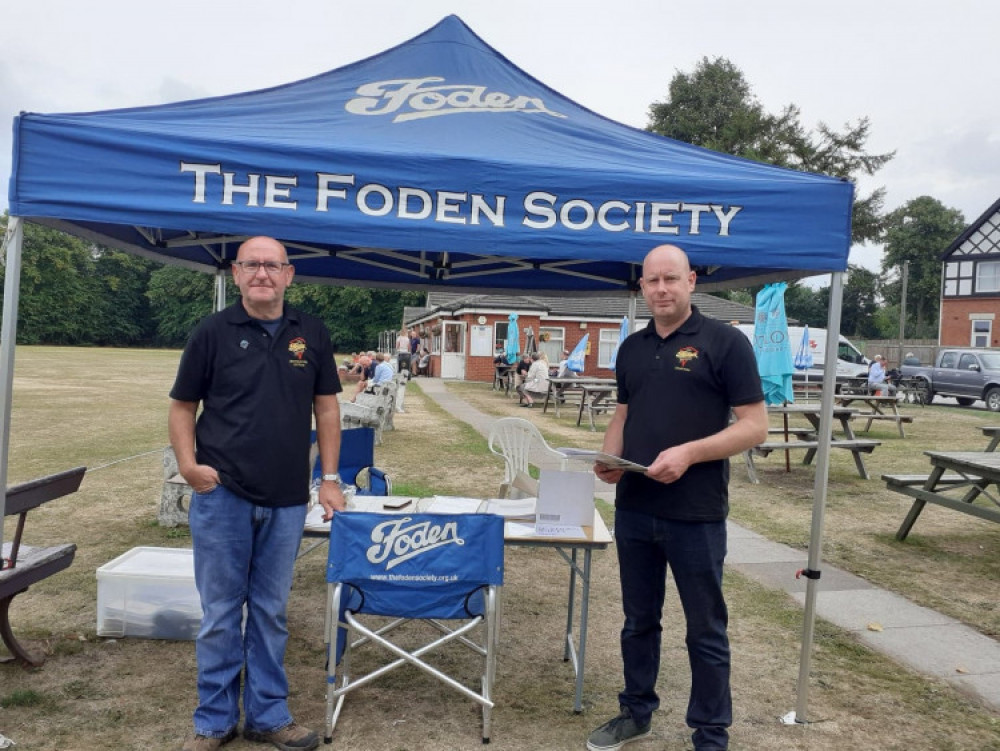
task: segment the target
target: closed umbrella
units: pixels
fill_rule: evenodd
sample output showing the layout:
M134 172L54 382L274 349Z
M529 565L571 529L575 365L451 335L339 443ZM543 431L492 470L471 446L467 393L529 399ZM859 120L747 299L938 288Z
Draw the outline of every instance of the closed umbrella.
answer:
M517 326L518 315L512 312L509 316L509 320L506 343L506 355L508 364L513 365L517 362L520 349L518 324Z
M787 283L768 284L757 294L755 314L754 348L766 404L776 404L794 401L792 382L793 365L784 304L784 295ZM788 416L783 415L784 439L788 442ZM790 472L790 452L785 450L786 472Z
M533 354L534 352L538 351L534 329L530 326L525 329L525 336L526 336L524 349L523 351L529 354Z
M794 401L792 386L793 363L784 304L784 295L787 283L782 282L766 285L757 295L755 314L754 348L766 404L777 404Z
M806 386L805 393L808 399L808 370L812 368L814 364L814 359L811 350L808 325L805 325L800 343L793 362L795 369L805 371L805 382Z
M629 320L627 315L622 320L618 342L615 347L610 358L609 368L615 371L618 351L622 343L629 334Z

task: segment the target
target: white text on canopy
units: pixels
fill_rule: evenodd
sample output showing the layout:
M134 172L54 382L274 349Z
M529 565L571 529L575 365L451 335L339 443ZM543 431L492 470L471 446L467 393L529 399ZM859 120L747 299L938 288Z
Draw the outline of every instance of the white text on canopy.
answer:
M352 211L368 217L389 217L404 221L429 221L441 224L504 227L510 218L508 195L387 185L375 182L360 183L355 174L319 172L311 175L308 188L297 175L244 172L223 169L223 164L181 161L179 173L192 175L191 203L233 208L288 211L310 210L318 213ZM545 231L555 228L582 231L594 228L613 233L627 232L666 235L689 235L712 234L722 237L731 236L733 220L743 210L742 206L699 202L613 199L594 201L578 198L563 199L557 194L535 189L522 197L519 214L512 220L531 230Z

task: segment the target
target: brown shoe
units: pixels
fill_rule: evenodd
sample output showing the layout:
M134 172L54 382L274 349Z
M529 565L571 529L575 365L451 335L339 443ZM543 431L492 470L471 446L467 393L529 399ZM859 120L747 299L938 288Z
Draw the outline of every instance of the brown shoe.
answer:
M213 737L192 733L187 737L180 751L214 751L235 738L238 730L234 728L223 737Z
M243 734L245 739L256 742L265 742L270 743L281 751L312 751L318 747L320 741L318 735L314 732L293 722L292 724L278 730L270 732L262 732L249 729L245 729Z

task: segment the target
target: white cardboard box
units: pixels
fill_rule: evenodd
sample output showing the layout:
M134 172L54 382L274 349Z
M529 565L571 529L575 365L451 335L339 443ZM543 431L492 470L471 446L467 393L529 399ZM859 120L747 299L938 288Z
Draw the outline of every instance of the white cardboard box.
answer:
M182 640L195 639L199 630L202 614L200 600L194 583L193 551L188 549L136 547L97 569L98 591L97 614L97 635L107 637L137 637Z
M592 526L594 522L595 507L594 500L594 477L591 471L582 472L546 469L540 470L538 500L536 506L536 529L545 534L544 529L551 527L575 527Z

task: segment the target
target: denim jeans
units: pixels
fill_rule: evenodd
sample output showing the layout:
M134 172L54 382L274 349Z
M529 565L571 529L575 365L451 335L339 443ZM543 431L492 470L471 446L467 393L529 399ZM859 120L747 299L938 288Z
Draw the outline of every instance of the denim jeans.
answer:
M193 493L189 517L194 553L195 579L204 613L196 644L199 704L193 716L195 733L219 738L238 725L241 676L244 672L243 704L246 728L269 733L293 722L287 706L288 685L284 665L287 636L286 610L292 582L293 568L303 531L306 505L272 508L255 505L220 485L207 494ZM241 626L246 606L246 626Z
M661 620L668 565L673 575L686 620L686 638L692 681L686 721L695 731L693 738L696 749L726 749L728 744L728 728L732 721L730 685L730 653L727 633L728 615L722 591L722 575L727 543L725 522L686 522L666 520L635 511L616 509L615 535L618 554L625 621L621 634L625 687L619 697L620 704L629 708L637 722L644 724L660 704L655 688L660 664Z

